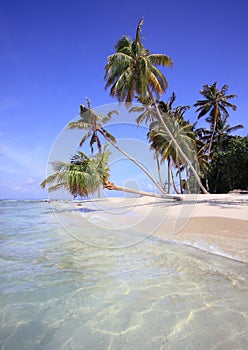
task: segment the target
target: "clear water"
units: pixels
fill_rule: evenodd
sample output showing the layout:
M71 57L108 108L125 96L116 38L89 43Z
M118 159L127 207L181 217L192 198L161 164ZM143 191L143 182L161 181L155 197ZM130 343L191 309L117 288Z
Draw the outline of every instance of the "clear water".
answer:
M243 350L248 349L248 265L222 257L211 255L196 249L161 241L152 237L130 247L119 249L105 249L90 246L74 239L58 224L49 204L44 202L0 201L1 218L0 223L0 290L1 294L0 335L0 346L1 350L62 349L112 349L177 349L200 349Z

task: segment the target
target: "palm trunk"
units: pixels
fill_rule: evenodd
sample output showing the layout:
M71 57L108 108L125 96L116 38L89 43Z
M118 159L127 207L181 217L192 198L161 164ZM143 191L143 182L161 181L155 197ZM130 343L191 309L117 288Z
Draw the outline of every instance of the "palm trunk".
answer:
M190 195L190 191L189 178L189 174L188 167L186 167L186 179L187 179L186 183L188 192Z
M213 140L215 132L216 126L216 122L214 122L213 128L213 132L212 132L209 144L208 151L207 160L208 158L208 164L210 161L210 155L212 147ZM208 173L206 172L205 176L206 182L206 187L208 191L209 189L209 184L208 177Z
M170 193L171 178L171 175L170 177L171 173L171 161L169 157L168 160L168 193Z
M188 165L191 169L198 183L204 194L208 194L208 192L203 185L198 174L188 158L179 145L171 132L165 123L158 108L157 104L149 87L148 88L148 92L151 98L155 108L158 116L161 122L171 139L174 145L178 150L183 159L185 160Z
M142 196L146 196L164 199L171 199L181 201L182 199L183 198L179 196L167 195L169 194L164 195L143 191L133 189L125 187L117 186L113 183L111 182L109 182L104 185L104 188L106 188L109 190L113 190L130 193L135 194Z
M158 154L155 155L156 159L158 172L159 180L161 187L163 186L163 182L161 174L161 170L159 161L158 156Z
M114 143L111 139L106 137L100 128L99 131L110 144L121 153L130 160L138 166L149 178L153 183L159 190L163 195L167 195L167 193L157 182L149 173L142 165L131 156Z
M215 121L213 128L213 132L212 132L209 144L208 153L208 161L210 160L210 156L212 145L215 132L216 127L216 123Z
M214 120L213 129L211 137L209 144L208 153L208 161L210 160L210 156L213 140L216 128L216 125L218 117L218 104L219 103L215 102L214 113Z
M174 176L173 171L171 168L172 181L174 189L178 195L179 194L180 194L179 190L178 190L176 185Z
M182 178L181 174L180 164L180 162L178 165L178 171L179 179L180 189L180 193L183 194Z

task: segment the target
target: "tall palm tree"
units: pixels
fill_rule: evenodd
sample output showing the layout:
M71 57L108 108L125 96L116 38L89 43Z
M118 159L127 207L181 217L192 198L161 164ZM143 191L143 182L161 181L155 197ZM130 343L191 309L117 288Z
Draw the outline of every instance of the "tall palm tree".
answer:
M206 120L211 123L211 137L209 142L208 153L208 158L210 161L210 155L213 141L218 120L222 118L226 121L229 116L229 112L228 112L227 108L230 108L235 111L237 106L227 101L229 100L238 97L234 94L226 95L228 89L228 85L223 85L220 92L217 87L217 82L213 83L215 84L209 85L204 85L202 91L201 89L200 94L204 96L205 100L198 100L194 105L194 107L197 107L196 112L199 112L198 119L202 117L207 114L209 114L210 118Z
M174 146L177 147L181 155L189 165L204 193L207 193L196 171L190 161L181 148L165 123L161 115L153 93L158 98L165 92L168 85L166 78L156 66L161 65L171 67L173 62L169 56L162 54L151 54L149 50L144 47L141 38L141 28L143 24L143 19L141 19L138 24L136 32L136 36L134 40L130 39L129 37L125 36L118 40L115 46L116 53L109 56L105 68L105 77L106 82L105 89L110 88L110 95L117 98L121 102L131 103L137 93L140 103L149 96L154 106L157 113L157 117L160 121L172 140Z

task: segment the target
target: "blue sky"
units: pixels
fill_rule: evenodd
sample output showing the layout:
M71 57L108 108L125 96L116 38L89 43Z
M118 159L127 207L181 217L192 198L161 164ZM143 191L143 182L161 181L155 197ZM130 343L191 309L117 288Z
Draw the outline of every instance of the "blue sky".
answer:
M112 53L115 42L124 34L134 37L137 24L141 16L145 19L143 30L144 44L154 53L158 52L168 54L174 61L173 69L163 69L170 85L163 99L167 100L173 90L177 95L176 105L192 105L201 97L199 91L204 84L211 84L217 80L219 89L223 84L229 84L229 92L237 94L238 98L232 101L238 106L237 112L230 112L230 124L244 123L245 128L238 133L247 136L248 90L248 54L247 39L248 35L247 14L248 6L246 0L228 1L221 0L199 1L190 1L177 0L171 1L159 0L153 3L142 1L120 1L38 0L1 0L0 7L0 79L1 83L0 98L0 198L45 198L47 193L39 188L39 184L45 176L50 150L60 131L73 119L77 116L79 104L84 103L87 95L94 107L115 102L104 89L104 68L107 57ZM192 121L197 120L193 106L185 116Z

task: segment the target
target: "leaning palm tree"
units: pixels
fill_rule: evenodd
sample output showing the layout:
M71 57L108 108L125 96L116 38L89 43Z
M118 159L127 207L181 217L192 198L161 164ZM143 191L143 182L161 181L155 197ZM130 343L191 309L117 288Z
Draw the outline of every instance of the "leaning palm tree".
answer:
M103 152L90 157L83 152L79 151L72 157L69 163L58 161L52 162L52 168L54 173L46 178L41 184L42 188L48 187L49 192L55 191L60 189L64 189L70 193L74 197L78 196L83 197L87 197L95 192L101 186L109 190L115 190L134 194L142 196L149 196L153 197L164 198L165 196L149 192L141 191L115 185L114 183L109 181L109 173L108 160L110 152L106 151L107 144L105 146ZM180 198L172 195L166 197L166 198L180 200Z
M83 105L80 105L80 118L76 121L70 122L68 125L68 129L83 129L87 131L80 143L80 147L84 144L87 139L90 139L90 145L93 154L93 147L94 143L97 143L98 149L101 153L101 142L99 134L103 136L111 145L131 161L142 170L159 190L163 194L167 194L164 190L148 171L135 159L125 151L119 147L114 136L106 130L103 125L107 123L111 118L113 114L118 114L118 111L114 110L109 112L104 116L100 114L96 114L94 110L91 107L89 99L87 99L87 107Z
M196 171L192 165L191 162L181 148L165 123L162 117L155 99L154 95L158 98L165 92L168 85L166 78L156 66L160 65L165 66L172 67L172 61L169 56L162 54L151 54L149 50L144 47L141 38L141 28L143 24L143 19L141 19L137 27L135 40L125 36L118 40L115 46L116 53L109 56L105 68L105 77L106 82L105 89L110 88L110 95L117 98L121 102L131 103L137 93L140 103L149 96L156 111L157 117L160 121L172 140L174 147L177 147L182 157L187 163L192 170L203 192L207 193Z
M194 105L194 107L197 107L196 112L199 112L198 119L209 113L210 118L206 120L211 123L211 137L209 141L208 154L208 158L210 161L210 154L218 120L222 118L226 121L229 116L229 112L228 112L227 108L230 108L235 111L237 106L227 101L229 100L238 97L234 94L226 95L228 89L228 85L223 85L220 91L217 88L217 82L213 83L215 84L209 85L204 85L202 91L201 89L200 94L204 96L205 100L198 100Z
M83 197L95 192L99 187L107 182L109 175L108 158L110 153L105 150L102 154L99 153L95 156L91 158L84 153L79 151L72 157L70 162L68 163L61 161L55 161L51 164L54 173L46 178L41 184L42 188L48 187L48 191L50 192L58 190L62 188L66 190L75 197L78 196Z

